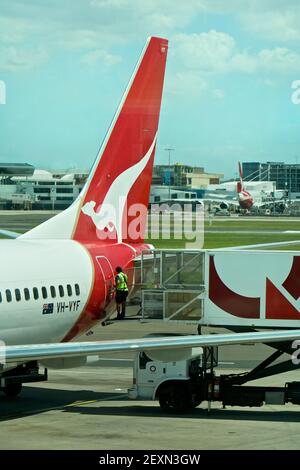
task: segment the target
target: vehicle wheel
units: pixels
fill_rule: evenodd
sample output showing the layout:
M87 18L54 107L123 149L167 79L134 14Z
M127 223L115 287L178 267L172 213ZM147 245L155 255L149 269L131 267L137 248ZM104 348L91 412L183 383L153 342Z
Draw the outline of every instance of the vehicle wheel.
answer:
M201 404L202 400L199 396L200 395L196 394L194 395L193 395L191 399L190 408L195 408Z
M21 392L22 388L22 383L17 383L13 384L10 384L6 386L3 390L4 394L8 397L16 397Z
M177 384L172 386L168 385L166 386L162 386L159 392L158 396L161 409L167 412L182 413L189 411L193 406L192 402L192 398L187 386L184 384Z

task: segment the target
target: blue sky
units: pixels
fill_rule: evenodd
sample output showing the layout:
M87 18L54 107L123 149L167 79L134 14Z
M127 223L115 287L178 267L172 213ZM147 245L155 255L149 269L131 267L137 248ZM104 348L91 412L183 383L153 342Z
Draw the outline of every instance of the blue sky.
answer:
M207 171L223 172L227 178L236 175L237 160L300 162L300 106L292 103L292 82L300 79L300 2L294 0L164 0L0 0L0 79L6 83L6 105L0 105L0 161L31 163L41 168L90 168L147 37L153 35L167 37L170 42L156 159L156 163L167 163L168 155L164 149L169 146L173 147L172 161L205 167Z

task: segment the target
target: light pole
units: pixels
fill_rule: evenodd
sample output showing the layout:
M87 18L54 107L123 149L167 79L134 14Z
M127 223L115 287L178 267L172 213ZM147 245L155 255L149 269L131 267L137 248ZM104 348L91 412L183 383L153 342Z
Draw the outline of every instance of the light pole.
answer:
M170 148L165 148L165 151L168 151L168 159L169 175L169 181L168 196L169 202L171 198L170 197L170 193L171 187L170 189L171 183L171 164L170 166L171 158L171 152L175 150L176 149Z
M295 157L296 162L295 169L295 184L294 188L295 187L294 191L297 192L298 192L298 168L299 170L298 165L298 156Z

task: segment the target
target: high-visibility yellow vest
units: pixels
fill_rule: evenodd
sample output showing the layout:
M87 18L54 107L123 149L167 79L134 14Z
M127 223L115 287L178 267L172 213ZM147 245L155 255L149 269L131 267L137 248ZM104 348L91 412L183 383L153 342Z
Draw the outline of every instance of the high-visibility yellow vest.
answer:
M127 280L127 275L123 273L118 273L118 278L120 282L119 283L117 286L117 290L119 290L128 291Z

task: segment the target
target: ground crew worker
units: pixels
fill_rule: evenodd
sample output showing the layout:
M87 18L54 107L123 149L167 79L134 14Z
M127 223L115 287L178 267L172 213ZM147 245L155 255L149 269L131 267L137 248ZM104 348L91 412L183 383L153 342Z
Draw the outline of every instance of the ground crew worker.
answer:
M118 273L117 274L115 278L115 282L116 294L115 298L117 307L117 319L121 319L120 320L125 318L126 301L127 295L128 297L127 275L123 272L121 267L117 266L114 270Z

